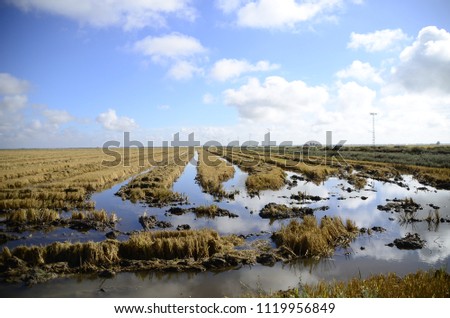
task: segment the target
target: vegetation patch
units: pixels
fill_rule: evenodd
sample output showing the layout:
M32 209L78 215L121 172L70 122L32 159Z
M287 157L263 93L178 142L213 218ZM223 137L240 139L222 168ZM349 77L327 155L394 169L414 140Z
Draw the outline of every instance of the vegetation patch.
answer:
M22 209L8 213L4 222L6 224L7 228L19 233L21 232L33 230L44 230L53 227L69 227L76 230L83 231L87 231L92 229L99 230L105 230L107 227L113 229L117 223L118 219L115 213L108 214L105 210L79 211L74 211L69 218L65 218L61 217L60 213L54 210L46 209Z
M208 151L199 149L197 172L196 180L202 188L204 192L208 193L219 199L227 198L230 199L234 199L236 192L226 192L223 188L223 182L233 178L235 172L233 166L217 155L213 155Z
M5 247L0 255L0 276L3 280L12 281L23 280L28 281L28 277L40 272L47 275L31 281L43 281L47 278L51 278L61 274L103 272L105 268L112 272L123 271L152 270L161 271L203 271L207 269L224 269L245 264L255 264L257 252L253 250L236 249L236 246L242 245L244 240L234 235L222 237L215 231L207 229L202 230L141 232L134 234L126 241L108 240L100 242L72 243L66 242L62 243L58 242L45 246L20 246L11 250Z
M128 199L134 202L142 201L146 203L150 206L157 206L159 207L171 204L187 202L187 198L182 194L172 191L173 184L182 173L186 165L189 161L189 155L186 153L181 156L181 162L171 162L164 166L155 167L148 172L144 174L137 176L126 185L122 187L116 194L124 199Z
M0 212L9 212L22 209L38 209L67 210L76 208L81 209L94 208L93 202L89 202L89 195L93 192L99 191L109 187L151 166L144 161L144 154L138 149L126 149L118 148L117 153L123 161L111 165L111 158L100 149L50 149L18 150L1 150L0 163ZM152 155L156 158L161 158L163 153L162 149L156 149Z
M272 238L278 246L286 246L300 257L314 257L329 256L333 254L336 247L340 246L344 247L348 245L352 239L356 237L358 230L353 221L347 220L345 226L339 217L323 217L319 224L314 216L306 215L301 223L295 220L291 221L288 225L284 226L278 231L273 234Z
M310 284L302 285L298 288L292 289L285 291L280 291L270 295L264 295L265 297L290 298L298 297L303 298L307 297L314 298L336 298L340 297L353 298L450 298L450 275L444 270L431 270L429 271L419 271L415 273L411 273L401 277L393 273L373 275L365 279L359 278L354 278L348 281L321 282L315 285Z
M278 190L287 184L286 179L286 173L280 168L275 165L270 159L260 155L257 151L247 150L243 148L221 148L213 154L221 156L234 164L238 165L240 169L247 172L249 174L246 181L246 187L249 194L253 196L264 190Z

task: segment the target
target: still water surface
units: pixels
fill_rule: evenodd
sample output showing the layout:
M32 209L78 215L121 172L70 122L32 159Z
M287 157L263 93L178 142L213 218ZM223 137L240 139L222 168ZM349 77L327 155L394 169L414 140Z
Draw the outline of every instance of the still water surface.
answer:
M200 273L121 273L111 279L102 279L95 276L80 276L68 278L60 278L31 287L0 284L0 295L11 297L207 297L238 296L244 293L257 290L273 291L295 287L300 283L314 283L320 280L345 279L378 273L395 272L401 275L421 269L444 268L450 271L450 223L442 223L437 226L430 226L427 222L401 224L398 213L379 211L377 205L386 203L386 199L411 198L423 207L416 218L426 218L432 209L430 203L440 207L440 216L449 218L450 212L450 191L438 190L428 186L426 191L417 189L424 186L409 176L403 176L408 189L392 183L385 183L369 179L365 189L348 193L345 189L351 186L344 180L331 178L319 185L300 180L296 186L286 186L278 191L262 191L258 197L250 197L245 190L246 173L234 166L236 172L234 178L224 183L225 190L240 190L235 200L216 202L212 196L203 192L195 181L196 167L189 163L173 187L174 191L186 194L190 203L182 207L214 204L238 214L239 218L197 218L191 213L178 216L166 213L168 208L150 208L141 203L132 203L114 195L128 180L100 193L93 194L91 199L96 202L96 208L116 213L120 219L117 229L124 232L141 229L137 218L144 213L157 216L159 220L170 221L173 225L188 224L193 228L213 227L221 234L257 234L250 239L270 239L270 233L289 220L273 221L260 218L258 214L262 207L271 202L299 205L295 200L290 199L291 194L296 194L300 191L310 195L317 195L325 199L307 205L313 208L327 206L328 210L315 212L316 217L336 215L354 220L358 227L382 226L387 232L360 235L349 248L337 250L333 257L316 261L299 260L288 264L279 263L272 267L257 265L219 273L208 272ZM58 229L48 232L23 233L24 239L7 243L9 247L25 244L47 244L54 241L83 241L104 239L105 232L93 231L82 233L68 229ZM408 232L417 233L427 241L426 247L420 250L409 251L385 246L396 238L404 237ZM288 172L288 178L295 174ZM119 239L127 239L123 234Z

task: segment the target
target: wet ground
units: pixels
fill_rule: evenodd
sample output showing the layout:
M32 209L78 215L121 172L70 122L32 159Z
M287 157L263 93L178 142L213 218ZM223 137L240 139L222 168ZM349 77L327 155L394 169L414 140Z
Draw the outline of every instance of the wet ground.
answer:
M212 196L203 192L195 181L196 167L189 164L182 175L175 183L173 189L188 196L190 203L182 208L213 204L237 214L237 218L219 217L214 219L198 218L192 213L172 215L166 211L170 208L150 208L141 203L132 203L114 195L126 181L100 193L93 194L91 199L96 202L96 209L104 209L110 212L115 212L120 219L117 229L123 232L143 229L138 220L142 214L155 215L159 220L172 222L174 228L182 224L189 224L193 229L207 227L216 229L220 234L235 234L248 236L248 240L270 239L270 233L290 220L272 220L260 218L259 212L267 203L274 202L291 206L328 207L315 212L317 219L325 215L353 219L359 228L383 227L386 231L360 235L348 249L337 250L334 257L317 261L299 260L289 264L279 263L272 267L258 265L220 273L180 273L176 274L138 273L121 273L110 279L102 279L95 276L81 276L57 279L30 287L10 284L0 284L1 296L22 297L208 297L236 296L253 291L273 291L295 287L300 283L313 283L319 280L345 279L378 273L395 272L401 275L421 269L444 268L450 271L450 223L446 222L450 216L450 191L436 189L420 184L410 176L402 176L407 187L402 187L394 183L385 183L369 179L365 189L357 191L343 179L331 178L319 185L299 180L296 185L288 185L278 191L264 191L255 197L250 197L245 190L245 180L248 175L235 166L235 177L224 184L225 189L230 191L239 190L234 200L216 202ZM84 233L69 229L54 229L46 232L20 233L21 239L4 244L10 248L22 244L47 244L54 241L73 241L104 240L106 232L92 231ZM400 199L411 198L422 207L414 216L417 220L425 220L438 206L439 216L445 222L405 222L400 213L380 211L377 207L395 198ZM410 233L417 233L426 241L425 248L414 250L402 250L385 245ZM322 200L301 202L290 198L300 192L307 195L320 196ZM288 173L288 179L292 180L294 173ZM127 235L121 235L118 239L127 239Z

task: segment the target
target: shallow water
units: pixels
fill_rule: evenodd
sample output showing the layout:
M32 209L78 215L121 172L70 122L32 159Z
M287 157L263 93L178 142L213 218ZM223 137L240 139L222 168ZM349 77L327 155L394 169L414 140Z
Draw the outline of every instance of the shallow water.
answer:
M331 178L319 185L303 181L291 188L287 186L278 191L262 191L258 197L250 197L245 190L245 180L248 175L235 166L235 177L223 184L227 191L240 190L233 201L215 202L212 196L203 192L195 181L196 167L189 164L173 187L174 191L186 194L190 203L180 207L215 204L239 215L238 218L197 218L191 213L179 216L167 214L168 207L160 208L150 208L141 203L132 203L114 195L128 180L100 193L93 194L91 199L96 202L96 208L115 212L120 219L117 229L125 232L142 229L137 218L144 213L157 216L159 220L170 221L173 225L188 224L193 228L207 227L216 229L220 234L259 234L250 239L269 239L270 234L260 232L272 232L290 220L274 221L260 218L258 214L261 208L268 203L300 204L290 198L291 194L296 194L300 191L310 195L318 195L325 199L307 205L313 207L329 206L328 210L314 212L317 217L336 215L354 220L357 226L369 228L376 226L384 227L387 232L361 235L346 249L337 250L333 257L316 262L300 260L287 264L279 263L272 267L258 265L219 273L181 273L173 274L137 273L120 273L114 278L105 280L94 276L78 276L74 278L60 278L30 288L19 285L0 284L1 296L34 297L207 297L236 296L254 290L274 291L296 286L300 283L313 283L319 280L346 279L358 276L366 277L371 274L393 272L403 275L420 269L445 268L450 272L450 223L442 223L437 227L424 222L401 225L398 213L389 213L377 210L377 205L386 203L386 199L411 198L424 208L417 213L417 218L426 218L432 209L430 203L440 207L440 216L449 218L450 212L450 191L440 190L427 186L428 191L418 190L422 185L410 176L402 176L409 189L390 183L385 183L369 179L365 190L348 192L344 190L351 186L344 180ZM21 233L27 238L7 243L11 247L21 244L44 244L58 240L83 241L104 239L104 233L93 231L82 233L68 229L58 229L48 232ZM385 246L396 238L405 236L408 232L417 233L427 241L425 248L413 252ZM295 173L288 172L288 178ZM368 197L363 201L362 196Z

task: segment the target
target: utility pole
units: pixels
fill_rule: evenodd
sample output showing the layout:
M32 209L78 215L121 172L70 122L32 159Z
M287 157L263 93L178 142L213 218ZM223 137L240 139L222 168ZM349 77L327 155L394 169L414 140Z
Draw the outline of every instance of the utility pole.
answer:
M373 112L369 114L372 116L373 125L372 136L372 141L374 148L375 146L375 116L378 114Z

